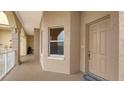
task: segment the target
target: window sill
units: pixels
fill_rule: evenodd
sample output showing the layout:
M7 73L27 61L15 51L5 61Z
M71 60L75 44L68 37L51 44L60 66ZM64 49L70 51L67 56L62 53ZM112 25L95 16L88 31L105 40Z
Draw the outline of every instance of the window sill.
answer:
M57 57L49 56L48 59L57 60L64 60L64 57L59 56L61 57Z

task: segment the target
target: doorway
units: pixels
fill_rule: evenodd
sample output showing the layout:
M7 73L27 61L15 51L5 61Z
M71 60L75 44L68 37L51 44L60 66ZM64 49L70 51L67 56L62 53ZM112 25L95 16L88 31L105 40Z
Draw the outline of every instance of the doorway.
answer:
M86 33L87 31L86 36L87 34L86 39L86 43L87 41L86 46L87 46L86 51L86 72L89 74L91 74L97 77L102 78L106 80L111 80L112 74L110 73L114 73L110 68L114 65L112 64L111 63L112 58L110 56L113 54L111 53L113 52L109 51L110 47L110 43L113 43L109 40L110 38L110 34L113 34L111 30L111 20L110 15L108 15L87 24L86 26L87 30Z

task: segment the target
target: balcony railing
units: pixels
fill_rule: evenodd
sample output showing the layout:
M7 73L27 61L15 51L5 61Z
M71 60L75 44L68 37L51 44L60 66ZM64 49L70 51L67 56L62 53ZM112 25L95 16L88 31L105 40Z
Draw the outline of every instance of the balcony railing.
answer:
M15 55L16 57L15 52L14 50L10 50L12 51L8 51L2 52L0 54L0 80L14 67L15 63Z

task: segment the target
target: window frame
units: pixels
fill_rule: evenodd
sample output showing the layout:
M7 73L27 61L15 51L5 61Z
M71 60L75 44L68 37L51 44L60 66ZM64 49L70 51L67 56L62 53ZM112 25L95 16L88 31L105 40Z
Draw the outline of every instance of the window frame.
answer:
M64 28L64 26L56 26L52 27L48 27L48 58L51 59L58 59L62 60L64 57L64 48L65 36L65 32L64 35L64 40L50 40L50 29L61 28L65 29ZM61 42L63 42L63 55L59 54L50 54L50 43L53 42L58 42L56 43Z

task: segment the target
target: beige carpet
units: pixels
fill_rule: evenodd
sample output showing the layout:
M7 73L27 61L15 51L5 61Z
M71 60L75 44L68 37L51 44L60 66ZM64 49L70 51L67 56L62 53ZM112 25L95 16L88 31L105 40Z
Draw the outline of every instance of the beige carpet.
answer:
M69 75L57 73L44 71L42 69L40 63L36 62L34 62L34 57L32 55L28 55L30 56L22 57L21 60L23 63L20 65L15 66L11 72L2 80L7 81L78 81L83 80L82 77L82 73L80 73Z

